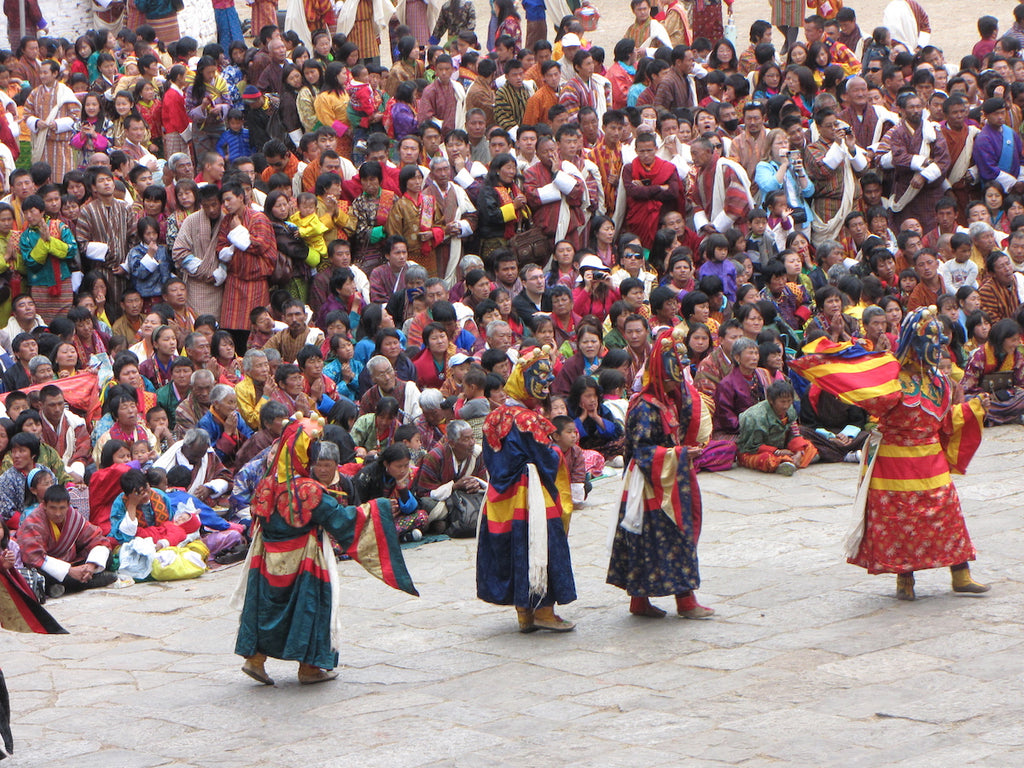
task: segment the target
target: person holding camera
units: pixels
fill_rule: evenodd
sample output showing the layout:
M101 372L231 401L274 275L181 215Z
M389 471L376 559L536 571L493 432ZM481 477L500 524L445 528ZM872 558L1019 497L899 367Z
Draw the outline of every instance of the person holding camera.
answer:
M777 192L784 192L787 205L792 209L791 217L793 224L805 232L814 218L811 204L815 191L814 183L810 179L804 166L801 150L791 150L789 139L784 128L775 128L768 133L766 150L754 172L754 186L762 191L762 204L767 208L771 196Z
M610 271L596 255L589 253L580 260L578 284L573 294L574 312L581 317L593 315L603 322L607 317L612 304L620 299L620 293L612 284Z
M830 239L837 239L843 227L845 218L853 209L857 192L855 175L864 171L868 164L867 154L856 143L855 138L848 125L840 121L834 109L823 109L815 113L814 118L819 134L819 139L808 145L804 151L807 175L815 187L813 211L816 220L812 222L813 242Z

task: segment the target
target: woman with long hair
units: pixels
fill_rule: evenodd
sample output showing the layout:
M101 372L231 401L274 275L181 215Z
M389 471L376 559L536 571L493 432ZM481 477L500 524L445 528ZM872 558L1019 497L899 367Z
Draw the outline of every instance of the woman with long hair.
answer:
M303 131L307 133L311 132L321 125L317 117L314 105L316 98L323 86L325 68L320 62L312 59L302 64L301 68L302 78L302 85L296 97L296 106L302 126Z
M280 191L273 191L268 196L264 207L264 211L271 223L275 235L279 257L289 259L293 277L283 286L292 296L305 302L309 284L312 278L311 268L307 261L310 249L299 236L297 226L288 220L294 211L293 201L290 194Z
M200 209L198 185L192 179L184 179L175 183L174 187L175 199L175 210L166 218L166 243L168 252L172 252L174 242L185 218Z
M524 194L516 182L518 170L516 160L511 154L502 153L492 159L488 171L477 200L478 219L478 234L481 240L480 255L486 262L492 251L500 247L506 247L515 233L519 222L530 216L530 211Z
M358 499L386 498L392 502L394 524L402 541L420 540L428 524L428 515L420 506L419 501L411 492L412 474L410 470L411 457L408 449L402 442L384 447L376 461L365 466L357 475L354 482Z
M388 74L382 89L391 96L395 96L399 84L406 81L419 79L425 77L425 70L423 62L419 57L419 50L417 46L416 38L408 34L398 41L398 57Z
M818 87L812 72L808 67L796 65L787 68L785 76L783 93L789 97L800 110L801 115L805 121L810 118L813 101L818 91Z
M986 426L1019 422L1024 413L1024 357L1020 350L1022 329L1016 320L1008 318L997 321L990 328L987 341L972 354L965 370L962 384L965 395L972 397L985 392L994 394L985 419Z
M728 39L722 38L717 41L708 59L707 66L709 70L720 70L728 74L738 72L739 64L738 57L736 53L734 45Z
M224 121L231 106L226 80L219 74L217 63L212 57L202 56L197 63L193 82L185 93L185 108L191 120L193 133L192 140L196 158L215 150L218 140L225 127Z
M327 67L324 75L323 88L316 96L313 103L314 109L317 119L322 125L334 127L338 124L348 126L348 112L349 96L341 80L344 69L342 62L333 61ZM337 151L344 157L351 157L351 139L345 130L340 131L335 127L338 134L337 143Z
M515 0L492 0L491 5L492 14L497 22L494 37L489 43L489 49L493 51L497 40L504 36L511 37L514 43L513 50L517 54L522 43L521 18L516 6Z
M753 100L766 101L772 97L780 94L782 88L783 80L782 71L778 64L770 62L761 66L758 71L753 90Z
M280 99L278 110L285 133L291 138L297 135L301 136L304 129L300 117L297 105L297 100L303 86L303 78L301 70L296 66L287 63L282 70L282 87L279 95ZM298 142L293 142L297 146Z
M399 84L393 97L387 104L384 116L384 128L398 143L407 136L416 135L419 129L416 114L415 97L417 89L416 82L409 80Z

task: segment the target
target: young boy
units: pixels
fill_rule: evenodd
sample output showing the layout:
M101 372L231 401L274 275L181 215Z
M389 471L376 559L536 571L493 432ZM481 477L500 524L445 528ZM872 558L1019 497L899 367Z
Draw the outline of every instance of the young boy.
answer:
M950 245L954 259L940 263L938 271L941 278L945 292L955 294L960 287L967 286L977 288L979 272L977 265L971 260L972 241L969 235L958 232L950 236Z
M793 406L795 393L792 385L785 381L776 381L768 387L765 400L755 404L740 415L738 450L738 461L741 466L763 472L792 476L796 470L806 468L817 458L817 449L799 433L796 412Z
M317 198L313 193L303 192L298 195L296 199L298 210L287 219L298 228L299 236L310 251L305 262L315 269L327 255L327 245L323 234L329 230L317 214Z
M918 274L911 268L903 269L899 274L899 291L896 297L905 305L910 296L916 288L919 282Z
M357 167L362 164L365 153L365 142L372 127L380 124L383 118L383 97L369 82L369 72L366 66L360 64L351 68L351 81L348 87L349 100L348 109L348 119L353 128L353 162Z
M453 414L455 418L467 421L474 430L474 436L480 438L482 434L483 420L490 411L490 404L485 395L488 373L480 366L472 363L462 380L462 393L457 399L453 408Z
M247 348L250 349L262 349L270 338L275 332L273 316L266 307L260 306L254 308L250 313L250 321L251 325Z
M569 477L572 500L574 507L583 504L589 492L590 481L586 471L582 451L579 446L579 434L574 421L571 417L564 415L552 417L552 422L556 429L553 440L563 454Z
M232 109L228 111L226 122L226 128L222 133L216 147L216 151L224 157L225 162L229 163L242 157L250 157L253 153L249 129L245 127L245 115L242 110Z
M762 208L755 208L748 214L749 230L746 246L747 253L758 254L758 266L765 264L773 258L777 257L780 251L776 244L775 239L767 234L768 226L768 212Z

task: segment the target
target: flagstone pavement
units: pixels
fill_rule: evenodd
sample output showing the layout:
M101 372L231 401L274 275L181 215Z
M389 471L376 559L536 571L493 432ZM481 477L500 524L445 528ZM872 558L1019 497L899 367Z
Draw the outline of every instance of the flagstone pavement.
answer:
M815 466L788 479L739 470L701 477L706 518L700 548L703 582L700 599L718 610L711 621L630 618L623 593L604 584L607 526L619 492L618 480L600 480L588 506L575 514L570 537L580 599L559 612L579 624L575 633L519 635L513 611L475 600L472 540L444 541L405 551L420 599L390 590L351 563L341 564L347 635L337 681L305 688L294 682L295 664L268 662L277 687L260 687L239 672L240 659L232 654L237 617L226 602L241 569L232 567L189 582L138 585L61 598L47 604L71 635L46 637L2 633L0 659L11 693L17 753L8 765L56 768L240 767L585 766L916 766L1024 766L1024 639L1021 616L1024 593L1024 476L1021 472L1022 427L990 429L968 476L956 480L979 556L973 572L994 587L987 597L958 596L949 591L949 572L920 573L916 603L893 600L894 576L869 576L841 557L856 469L854 465Z

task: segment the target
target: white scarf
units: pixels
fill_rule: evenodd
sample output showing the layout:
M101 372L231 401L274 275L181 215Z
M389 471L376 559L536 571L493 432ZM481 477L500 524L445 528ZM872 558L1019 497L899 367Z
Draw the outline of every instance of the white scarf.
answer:
M968 136L963 149L953 164L947 176L943 188L948 189L953 185L960 181L971 167L973 160L973 146L975 138L980 132L978 126L968 125Z
M930 163L932 146L937 137L936 126L930 120L922 118L922 139L920 152L918 156L922 159L920 164L922 169ZM916 198L921 190L909 185L898 200L894 201L891 208L894 212L899 213Z

